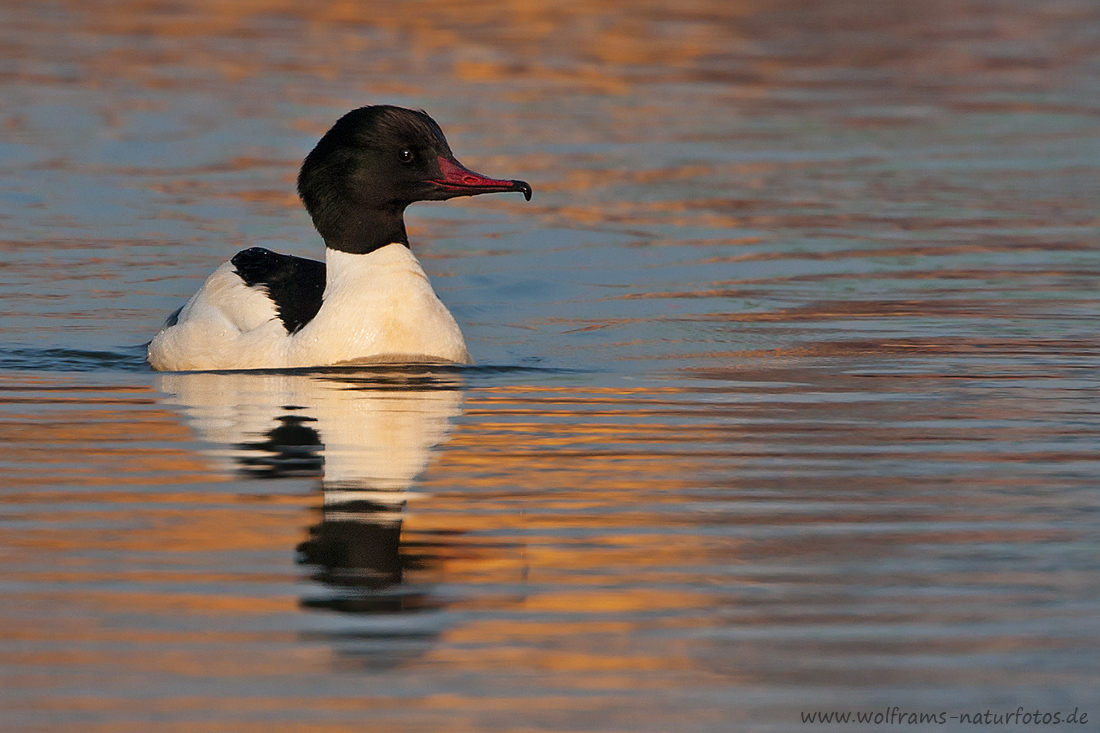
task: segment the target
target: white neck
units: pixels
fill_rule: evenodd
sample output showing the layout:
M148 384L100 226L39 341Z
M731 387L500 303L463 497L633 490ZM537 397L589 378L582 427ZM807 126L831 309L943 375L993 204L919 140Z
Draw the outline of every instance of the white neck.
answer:
M359 278L386 266L409 261L418 263L408 246L401 243L392 243L366 254L354 254L326 247L325 251L326 273L326 294L347 280L358 280Z

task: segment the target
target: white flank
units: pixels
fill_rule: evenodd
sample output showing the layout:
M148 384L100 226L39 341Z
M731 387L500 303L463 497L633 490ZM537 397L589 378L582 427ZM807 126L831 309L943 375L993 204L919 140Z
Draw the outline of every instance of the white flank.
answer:
M217 269L183 308L175 325L163 328L152 340L147 357L155 370L170 371L304 367L352 363L391 362L439 362L466 363L470 360L457 322L436 295L424 271L408 247L395 242L363 256L326 249L327 279L322 308L297 334L288 335L271 301L262 289L247 287L228 262Z

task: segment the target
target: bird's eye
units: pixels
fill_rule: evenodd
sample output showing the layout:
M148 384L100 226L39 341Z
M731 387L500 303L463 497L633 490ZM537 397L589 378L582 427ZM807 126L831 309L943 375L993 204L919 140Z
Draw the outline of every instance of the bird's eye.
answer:
M401 150L399 155L400 159L403 163L410 163L414 160L414 155L411 150L406 148Z

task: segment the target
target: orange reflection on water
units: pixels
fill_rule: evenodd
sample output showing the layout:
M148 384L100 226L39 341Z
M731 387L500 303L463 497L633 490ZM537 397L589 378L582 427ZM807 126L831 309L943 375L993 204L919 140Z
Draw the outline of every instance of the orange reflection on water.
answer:
M6 470L5 484L8 489L54 485L72 482L82 485L120 485L207 480L211 477L204 463L178 444L189 441L191 436L172 413L157 406L157 394L149 387L140 385L93 387L32 378L1 376L0 387L0 440L21 458Z
M2 556L11 590L0 614L6 704L87 730L224 729L426 730L551 729L675 730L790 725L796 704L839 699L923 703L916 689L983 704L1018 691L1095 688L1093 501L1096 474L1094 292L1094 7L1064 0L1042 4L701 1L294 3L284 0L38 4L17 0L6 7L4 84L17 91L0 115L5 141L27 157L7 179L4 298L39 344L109 320L146 337L167 306L240 245L317 246L292 185L300 156L342 109L379 100L427 106L486 167L536 181L536 200L517 214L493 201L415 224L416 247L489 351L511 331L535 336L482 362L536 358L561 369L426 375L209 375L161 379L140 372L9 378L0 387L0 439L5 440ZM22 214L48 213L25 231Z
M475 728L520 709L561 722L559 704L580 694L574 713L616 710L617 719L671 721L686 710L663 697L669 685L713 692L735 685L771 685L793 679L869 684L864 661L934 642L890 640L892 624L965 624L994 611L967 596L920 589L923 575L898 580L888 567L935 547L954 552L1065 541L1065 530L1020 522L1024 500L1003 477L994 483L1006 492L993 504L973 478L854 474L862 462L1030 465L1036 455L983 453L972 446L984 434L979 421L1020 417L1011 400L957 405L946 428L943 412L901 398L951 384L942 377L840 375L773 362L768 369L707 373L689 386L502 385L466 389L452 376L166 375L158 384L208 450L191 456L209 467L207 480L171 482L173 456L149 457L147 471L162 478L144 490L107 488L95 483L44 494L25 488L12 494L26 528L3 548L11 579L27 587L3 615L2 640L54 644L11 658L19 669L50 669L61 681L30 672L18 686L51 710L121 712L134 704L110 693L45 700L29 691L79 685L109 669L120 691L151 682L159 691L138 705L142 715L177 713L197 704L210 711L295 711L307 716L367 710L430 724L451 715ZM161 406L130 402L109 407L108 414L135 427L131 433L49 433L50 446L75 445L77 460L127 436L139 445L172 416ZM386 680L415 689L422 676L476 680L478 690L507 689L499 695L428 692L405 702L344 686L342 681ZM933 640L941 654L1010 654L1034 641L1007 628L981 637ZM965 581L1003 590L1040 579L1023 569L968 574ZM168 694L165 680L217 680L220 694ZM889 670L891 684L929 682L931 672L902 667ZM302 695L296 683L322 675L338 689ZM1036 428L1021 424L1000 431L1002 441L1028 440ZM101 408L90 403L83 412L66 404L67 419L93 420ZM249 694L256 680L269 680L282 694ZM1040 612L1019 607L1011 613L1025 625ZM814 464L804 472L796 487L783 471ZM27 401L27 410L47 414L54 406Z

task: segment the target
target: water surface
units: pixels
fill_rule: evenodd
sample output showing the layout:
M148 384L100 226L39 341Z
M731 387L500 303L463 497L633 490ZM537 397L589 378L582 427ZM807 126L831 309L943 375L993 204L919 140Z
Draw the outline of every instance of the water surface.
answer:
M687 2L318 4L6 3L0 15L0 371L0 558L0 723L8 730L793 730L809 711L997 712L1086 710L1099 720L1100 582L1100 400L1097 277L1100 272L1100 13L1092 3ZM215 266L246 245L317 257L321 247L293 193L297 165L319 135L347 108L381 102L426 108L443 126L460 160L485 174L530 180L535 200L502 196L410 208L412 246L465 332L477 367L155 375L144 366L142 345ZM908 730L971 729L957 720Z

